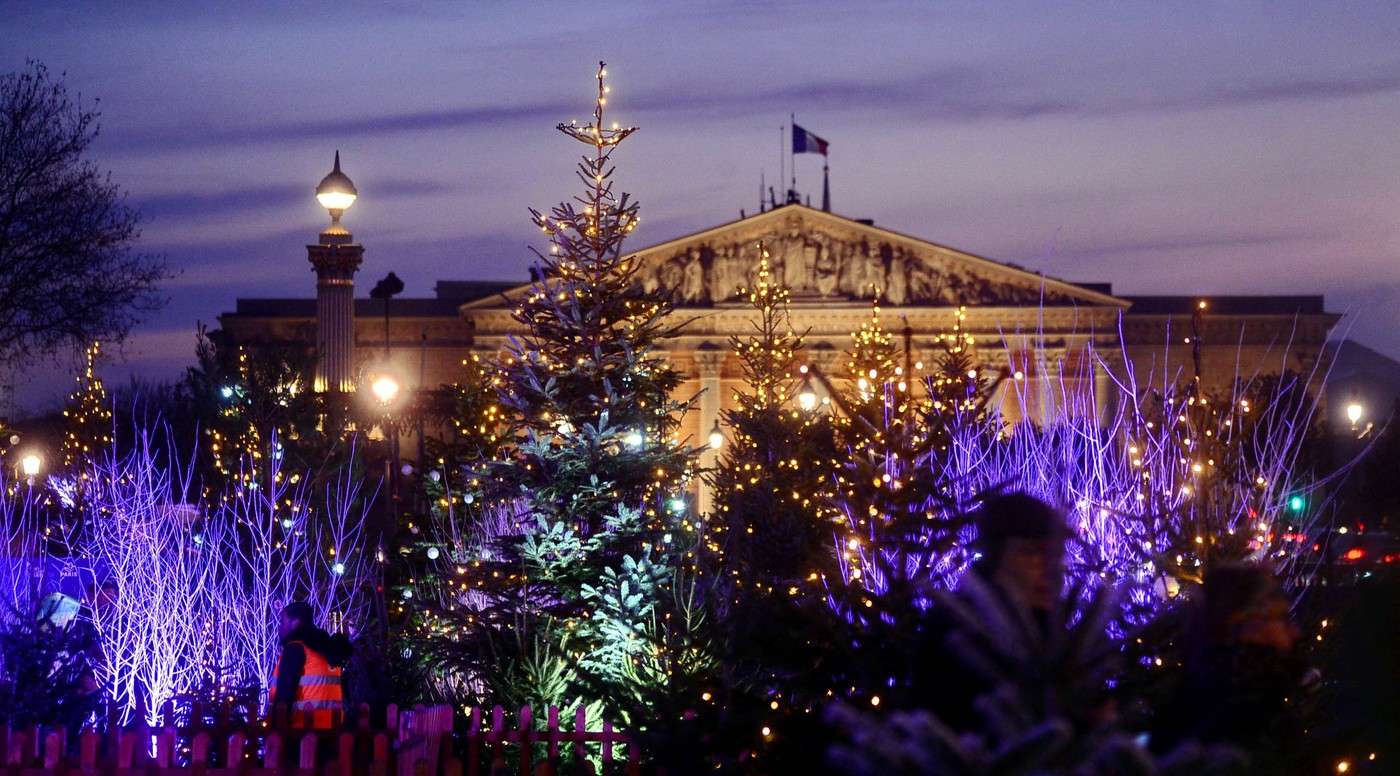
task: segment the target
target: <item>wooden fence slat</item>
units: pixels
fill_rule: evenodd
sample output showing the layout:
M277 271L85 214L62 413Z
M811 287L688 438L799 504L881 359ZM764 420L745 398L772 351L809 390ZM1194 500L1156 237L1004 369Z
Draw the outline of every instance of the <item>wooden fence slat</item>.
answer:
M244 733L238 732L229 737L227 747L227 755L225 761L225 768L232 770L236 770L242 768L244 764L245 749L247 740Z
M478 707L472 707L467 736L468 745L467 760L467 770L468 776L479 776L481 749L481 740L480 736L482 719L482 709Z
M584 761L587 755L587 751L585 740L582 736L587 730L587 711L585 705L581 704L577 707L575 714L574 735L573 737L575 754L580 761Z
M533 745L531 741L531 707L527 705L521 708L519 716L520 766L519 773L523 776L528 776L532 770Z
M27 735L26 731L13 731L9 737L6 755L6 766L17 766L15 767L26 765L25 761L25 750Z
M211 737L207 731L201 731L195 735L191 741L191 751L190 764L195 767L207 767L209 764L211 751Z
M63 755L64 747L63 736L57 731L52 731L45 736L42 756L43 768L51 770L56 768Z
M389 758L390 749L388 736L383 733L379 733L374 736L372 743L372 756L369 768L369 776L388 776L391 765Z
M158 768L169 769L174 765L174 751L176 743L176 731L172 724L163 729L156 737L157 753L156 762ZM173 721L173 715L167 718Z
M130 769L134 764L136 745L138 734L132 731L121 731L119 734L119 745L117 761L117 767Z
M355 754L356 744L355 737L348 732L341 734L338 738L338 751L339 771L342 776L351 776L353 767L356 761Z
M97 768L98 759L103 736L90 729L82 733L80 739L80 758L79 767L85 770L93 770Z
M315 770L317 766L317 736L313 733L308 733L302 737L300 744L299 755L299 767L303 769L308 769Z
M284 735L279 731L272 731L266 737L264 743L264 761L265 767L279 767L284 758L285 748Z

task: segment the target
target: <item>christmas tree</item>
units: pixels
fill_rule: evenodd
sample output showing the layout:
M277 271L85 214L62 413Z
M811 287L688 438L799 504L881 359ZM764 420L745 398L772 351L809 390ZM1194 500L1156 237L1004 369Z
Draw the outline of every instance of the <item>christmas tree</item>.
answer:
M804 416L793 403L796 371L796 351L802 347L802 337L791 330L787 309L788 291L774 283L763 251L755 286L748 296L758 315L756 335L731 342L742 363L747 389L734 393L735 408L724 413L733 440L713 477L717 508L709 527L707 542L733 596L779 594L788 601L798 594L794 588L810 593L822 589L820 580L836 570L831 565L831 532L840 515L831 507L829 489L836 462L830 423L825 418Z
M726 668L707 695L722 707L713 715L717 761L726 752L758 751L767 748L759 732L812 723L802 719L831 686L822 667L834 653L847 648L844 630L825 603L827 582L838 575L831 539L842 517L831 503L832 476L838 464L832 424L826 415L801 412L796 402L797 354L804 338L792 330L788 312L788 291L773 280L766 251L760 246L760 265L748 298L757 315L753 336L732 338L731 344L743 366L745 387L733 394L734 408L723 413L730 439L720 464L711 474L717 508L707 525L707 568L713 571Z
M87 462L101 459L110 452L113 442L113 416L103 382L94 370L100 354L100 343L95 342L86 350L84 369L76 379L77 387L68 399L68 404L63 413L65 427L63 448L64 466L81 479L89 477Z
M503 455L479 467L485 507L498 518L476 556L459 558L464 588L477 596L455 610L468 627L453 647L463 666L490 666L486 692L501 700L566 705L581 699L601 702L623 717L648 693L647 684L667 679L678 666L655 639L661 605L673 598L674 571L694 550L698 530L684 491L693 475L698 452L678 439L679 420L689 404L671 398L682 379L656 351L660 340L674 332L663 320L673 307L665 292L648 292L635 280L636 260L622 253L622 242L638 225L638 206L625 195L613 195L611 153L635 129L604 126L605 71L600 65L593 123L560 125L559 130L589 147L577 171L585 192L546 214L531 210L535 222L552 241L549 253L538 253L538 282L517 300L513 316L527 328L503 362L498 402L510 419Z

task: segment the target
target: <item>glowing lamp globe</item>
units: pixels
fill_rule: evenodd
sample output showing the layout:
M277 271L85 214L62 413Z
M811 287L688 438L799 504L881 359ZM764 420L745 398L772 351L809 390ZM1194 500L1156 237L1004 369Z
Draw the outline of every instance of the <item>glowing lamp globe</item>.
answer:
M1364 413L1364 407L1359 403L1353 402L1347 406L1346 413L1348 420L1353 424L1357 424Z
M378 403L386 405L393 402L400 390L399 382L391 375L383 374L374 378L370 387L371 392Z
M798 403L802 410L806 411L810 411L817 405L817 395L809 379L804 378L797 395Z
M716 421L709 434L709 443L712 449L719 450L723 444L724 438L718 421Z
M36 476L40 473L42 466L42 460L38 455L30 454L22 458L21 463L21 469L24 475L31 478Z
M357 197L357 191L353 183L340 169L339 156L337 149L334 164L333 171L322 179L316 190L316 196L321 205L328 210L333 220L333 224L338 224L340 216L354 203Z

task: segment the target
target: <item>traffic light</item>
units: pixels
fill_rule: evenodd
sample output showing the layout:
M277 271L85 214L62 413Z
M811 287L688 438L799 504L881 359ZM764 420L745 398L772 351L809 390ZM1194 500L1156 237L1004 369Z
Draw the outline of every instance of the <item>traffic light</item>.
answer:
M1306 505L1305 499L1300 495L1292 495L1288 501L1288 507L1289 511L1297 513L1303 511Z

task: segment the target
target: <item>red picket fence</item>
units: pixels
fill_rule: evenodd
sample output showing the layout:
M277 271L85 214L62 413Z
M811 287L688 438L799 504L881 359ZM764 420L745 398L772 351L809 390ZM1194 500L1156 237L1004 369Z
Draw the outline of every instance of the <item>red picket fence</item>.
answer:
M491 776L553 774L563 758L573 756L591 770L637 776L640 772L636 743L604 721L601 731L589 731L585 712L581 707L574 716L573 730L562 730L558 708L549 708L545 730L533 730L531 707L522 707L514 730L505 723L505 710L496 706L487 716L480 707L472 710L467 731L459 738L465 749L465 762L453 756L453 713L450 706L419 707L401 712L390 705L384 729L368 728L369 708L360 707L360 729L348 731L303 731L262 723L240 726L230 725L227 711L213 719L204 717L197 703L180 725L169 703L163 709L161 727L152 729L142 721L125 728L112 723L105 734L89 729L80 734L76 747L70 747L65 729L12 729L0 725L0 776L32 776L55 773L100 773L106 776L282 776L462 776L479 776L485 767Z
M230 727L227 712L214 721L204 718L197 703L182 725L178 725L172 706L168 703L161 712L163 726L151 729L144 720L124 728L112 723L105 734L89 728L80 734L76 747L70 747L66 729L13 729L0 725L0 776L34 776L52 773L100 773L115 776L271 776L276 773L303 776L390 776L460 776L461 764L451 757L453 714L449 706L422 707L401 711L389 706L384 729L369 729L369 707L360 707L361 728L351 731L304 731L260 723Z

